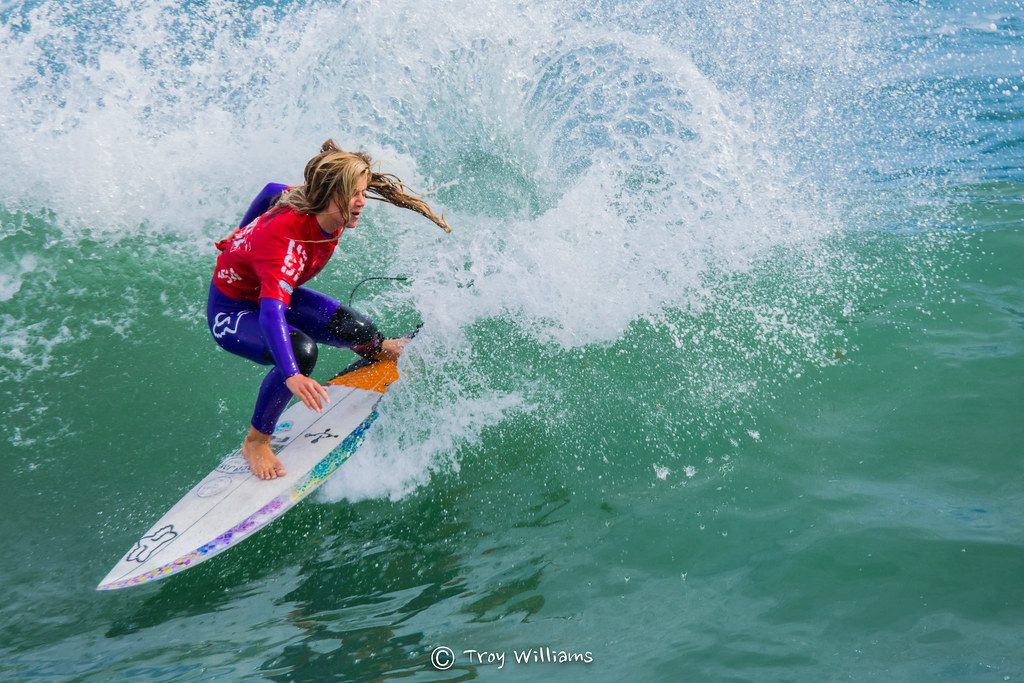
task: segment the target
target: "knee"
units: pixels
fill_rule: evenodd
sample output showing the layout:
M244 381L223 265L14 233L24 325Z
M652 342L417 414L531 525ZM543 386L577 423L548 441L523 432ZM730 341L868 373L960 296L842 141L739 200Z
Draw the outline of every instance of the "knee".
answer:
M378 352L383 339L375 325L369 318L345 306L340 306L326 323L326 330L339 339L343 344L362 356L370 356Z
M297 329L292 329L290 332L290 340L295 358L301 373L308 376L312 373L318 358L318 348L316 344L309 336Z

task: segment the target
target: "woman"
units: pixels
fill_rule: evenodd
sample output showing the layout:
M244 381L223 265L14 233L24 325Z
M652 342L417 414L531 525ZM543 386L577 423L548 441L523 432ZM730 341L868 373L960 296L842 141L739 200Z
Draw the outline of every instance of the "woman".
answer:
M255 199L238 229L215 246L220 250L209 294L206 317L215 340L224 349L260 364L274 366L263 380L242 452L255 476L272 480L287 473L271 449L271 437L278 419L293 395L318 413L328 399L326 388L309 377L317 358L317 343L351 349L363 357L397 358L407 340L383 339L370 319L327 296L302 286L324 268L344 231L356 227L369 196L418 212L450 233L443 217L438 218L425 202L412 194L395 176L372 172L372 159L365 153L349 153L339 150L332 139L305 166L303 185L290 188L270 183Z

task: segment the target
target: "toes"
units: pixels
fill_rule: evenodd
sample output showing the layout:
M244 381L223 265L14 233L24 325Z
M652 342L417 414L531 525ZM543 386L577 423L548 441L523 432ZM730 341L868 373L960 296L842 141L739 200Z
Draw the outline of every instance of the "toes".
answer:
M271 460L267 459L258 460L255 462L250 462L250 470L253 475L262 480L271 480L285 475L286 471L283 465L275 459Z

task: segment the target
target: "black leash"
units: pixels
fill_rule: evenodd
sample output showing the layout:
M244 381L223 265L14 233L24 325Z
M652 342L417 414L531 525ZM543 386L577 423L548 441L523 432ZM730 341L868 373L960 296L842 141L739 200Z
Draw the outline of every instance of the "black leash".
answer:
M408 281L410 278L402 276L395 277L378 276L367 277L356 284L351 291L348 303L350 308L351 307L356 290L362 285L367 282L375 280L404 281Z

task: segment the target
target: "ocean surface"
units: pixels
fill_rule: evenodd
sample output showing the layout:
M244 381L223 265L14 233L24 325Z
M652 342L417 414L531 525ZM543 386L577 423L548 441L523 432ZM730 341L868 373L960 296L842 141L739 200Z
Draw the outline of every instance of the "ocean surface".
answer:
M7 681L1024 681L1024 5L1019 0L643 1L416 2L4 0L0 5L0 434L5 485L0 501L0 679ZM328 136L347 149L365 149L447 215L451 236L412 213L374 202L313 285L346 301L358 281L376 275L352 299L391 334L424 323L364 445L321 490L255 537L195 568L162 581L112 593L94 591L101 578L162 513L241 442L263 370L216 348L203 315L217 239L227 233L265 182L300 183L302 166ZM324 380L353 359L350 352L322 349L315 377Z

